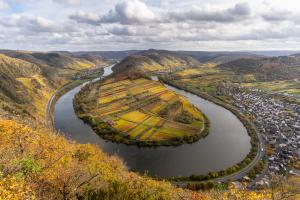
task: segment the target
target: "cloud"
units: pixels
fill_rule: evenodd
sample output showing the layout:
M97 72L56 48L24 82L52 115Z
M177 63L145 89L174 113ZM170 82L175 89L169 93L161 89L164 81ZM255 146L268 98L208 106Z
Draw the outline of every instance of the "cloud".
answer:
M217 22L221 23L226 22L232 22L241 21L246 19L250 17L251 13L251 9L248 3L240 3L235 5L231 8L215 10L211 10L205 9L201 7L194 7L191 9L183 10L169 11L157 10L155 11L149 7L143 2L139 0L129 0L116 4L114 8L107 13L102 16L98 14L90 12L91 13L78 12L70 16L70 18L78 22L82 23L86 23L95 25L104 24L111 24L116 23L125 25L144 24L162 23L183 22L187 21L204 22Z
M150 22L154 22L156 18L154 12L149 9L145 3L139 0L128 0L116 4L115 7L108 12L102 16L98 14L91 12L87 12L79 11L71 15L70 18L80 23L85 23L94 25L114 23L125 24L141 24Z
M172 11L168 13L168 17L170 21L182 22L183 21L195 21L218 22L231 22L240 21L248 18L251 14L251 9L248 3L239 3L234 6L234 7L226 9L220 10L207 10L200 7L194 7L194 8L190 10L176 11Z
M19 15L15 15L9 18L5 18L0 20L0 24L3 26L13 28L17 28L23 31L32 32L68 32L74 30L73 26L68 25L64 25L58 22L53 21L42 17L32 17Z
M4 10L8 8L9 6L7 3L2 0L0 0L0 10Z
M79 5L81 2L81 0L53 0L54 2L63 4L75 6L75 5Z
M121 36L142 36L140 37L149 36L158 36L157 28L158 30L158 27L161 31L161 34L164 30L164 29L157 26L153 27L145 26L140 26L122 25L114 25L112 26L107 28L107 31L112 34L114 35Z
M115 8L111 10L105 15L101 18L101 22L104 23L111 23L130 24L134 24L151 22L155 20L155 13L149 9L145 3L139 0L129 0L116 4Z
M288 20L291 14L290 12L286 11L281 11L271 10L271 11L264 13L261 14L261 16L264 20L272 22L279 21L281 21Z
M126 26L114 26L110 28L108 28L108 31L114 35L125 36L129 36L136 35L136 32L131 29L130 27Z
M71 15L70 18L71 19L76 21L80 23L85 23L89 24L96 25L100 23L100 19L101 19L99 15L96 14L91 12L77 11L76 13Z
M266 45L275 45L286 48L290 45L295 48L300 45L300 9L293 0L287 0L283 2L278 0L267 3L262 2L266 0L255 0L251 1L237 0L228 1L216 0L212 1L196 0L157 0L153 1L147 0L47 0L35 1L11 0L15 3L9 3L9 12L0 12L0 35L2 48L53 49L83 50L100 49L104 50L113 49L118 50L122 49L151 48L202 49L208 48L219 49L227 47L231 49L244 48L251 44L262 48ZM0 2L11 2L6 0L0 0ZM81 5L78 11L76 5Z

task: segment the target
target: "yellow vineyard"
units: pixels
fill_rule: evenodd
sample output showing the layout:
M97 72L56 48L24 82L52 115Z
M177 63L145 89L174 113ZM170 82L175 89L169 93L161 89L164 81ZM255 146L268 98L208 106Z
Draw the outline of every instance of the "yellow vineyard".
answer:
M158 141L167 140L175 138L181 138L187 136L199 135L204 128L204 118L202 114L199 110L189 103L187 99L169 90L165 87L161 83L142 78L131 80L128 79L119 81L113 81L109 79L100 85L100 89L97 108L93 110L93 115L100 116L103 121L106 122L116 129L123 135L135 140L144 141Z

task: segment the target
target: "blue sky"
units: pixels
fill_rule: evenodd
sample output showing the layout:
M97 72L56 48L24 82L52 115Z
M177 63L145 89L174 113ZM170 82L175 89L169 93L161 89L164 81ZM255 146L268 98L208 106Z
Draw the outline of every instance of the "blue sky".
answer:
M72 51L85 50L111 50L144 49L154 48L176 50L299 50L300 38L300 2L293 0L254 0L250 1L234 0L187 0L183 1L179 0L25 0L0 0L0 49L7 49L40 50L44 51L53 50L68 50Z

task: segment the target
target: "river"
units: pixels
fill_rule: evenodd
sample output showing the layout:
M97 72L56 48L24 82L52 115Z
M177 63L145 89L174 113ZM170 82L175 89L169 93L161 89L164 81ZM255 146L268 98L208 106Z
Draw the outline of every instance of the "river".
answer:
M249 137L246 129L238 118L228 110L222 107L197 96L179 89L166 85L170 89L186 97L190 102L201 110L208 118L210 122L210 126L209 135L205 138L198 141L192 144L186 144L179 146L145 147L141 148L136 146L130 146L122 144L117 144L103 139L99 136L86 124L76 116L73 106L73 99L83 86L84 84L75 88L68 92L59 99L56 104L54 113L55 121L55 128L61 132L69 139L82 143L90 143L98 145L104 151L111 155L118 155L130 170L142 173L147 172L150 174L164 177L175 176L189 176L193 174L205 174L209 172L222 170L227 168L242 161L250 151L251 146ZM103 77L111 75L113 65L105 68Z

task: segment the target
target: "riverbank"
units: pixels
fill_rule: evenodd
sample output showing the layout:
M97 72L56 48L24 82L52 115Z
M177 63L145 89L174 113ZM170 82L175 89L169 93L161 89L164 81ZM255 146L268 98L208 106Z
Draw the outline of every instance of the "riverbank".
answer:
M85 82L89 81L89 79L86 80L78 80L72 81L64 85L55 92L51 97L48 102L46 112L46 119L47 125L51 130L54 126L54 114L53 116L55 105L58 99L66 93L76 87L84 83Z
M251 149L248 155L239 163L227 169L216 172L211 172L205 175L192 175L188 177L173 177L168 180L175 182L180 182L184 181L185 182L190 181L194 182L205 181L213 179L219 182L224 182L228 180L235 180L243 178L246 175L257 165L263 156L264 153L262 152L263 146L263 141L261 136L256 129L253 123L251 122L242 115L241 112L232 106L210 95L198 92L181 85L175 83L165 78L160 77L160 81L179 89L189 92L193 94L201 97L225 108L232 112L243 124L246 128L249 135L251 139Z
M85 76L81 76L77 75L78 79L71 81L60 87L51 97L48 102L46 109L46 115L45 113L46 119L46 123L49 129L54 129L54 113L55 105L59 98L71 90L84 83L92 80L96 78L94 74L90 74L86 75L85 73L87 72L83 72ZM95 69L93 70L97 71L97 74L102 73L103 75L103 69Z

